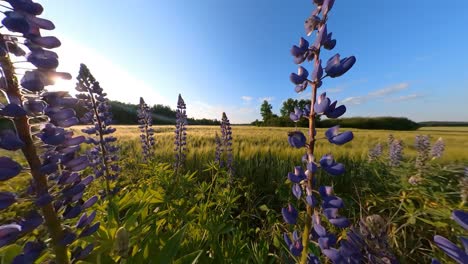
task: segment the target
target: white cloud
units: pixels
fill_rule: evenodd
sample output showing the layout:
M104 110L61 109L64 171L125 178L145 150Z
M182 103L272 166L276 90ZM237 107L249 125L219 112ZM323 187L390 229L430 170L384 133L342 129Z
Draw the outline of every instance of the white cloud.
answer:
M344 104L348 103L346 104L358 105L363 104L370 100L384 97L386 96L409 88L409 83L405 82L395 84L381 89L369 92L368 94L363 96L349 97L343 100L342 103Z
M241 99L246 103L250 103L253 99L253 97L249 96L242 96Z
M395 93L399 91L407 89L409 87L409 83L403 82L404 83L400 83L389 86L382 89L377 90L369 93L368 95L371 97L381 97L386 95Z
M425 97L423 96L425 95L417 94L411 94L407 95L394 98L390 98L385 101L392 102L399 102L413 100L421 98Z
M349 97L343 100L342 103L345 104L358 105L363 103L367 101L367 98L364 96L359 96L355 97Z

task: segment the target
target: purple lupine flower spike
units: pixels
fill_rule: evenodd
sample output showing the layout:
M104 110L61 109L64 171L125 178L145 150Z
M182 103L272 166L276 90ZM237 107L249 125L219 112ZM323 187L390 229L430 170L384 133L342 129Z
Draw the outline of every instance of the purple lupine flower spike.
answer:
M442 138L439 138L433 145L432 149L431 150L431 154L432 158L441 158L444 152L445 148L445 144Z
M231 177L233 173L233 163L232 134L232 130L229 119L227 117L226 113L223 112L221 122L221 138L220 138L222 150L221 156L225 159L222 163L223 167L225 165L228 172Z
M86 143L92 146L87 152L87 156L97 179L103 176L105 184L105 195L112 195L119 189L111 183L119 176L120 168L117 163L118 159L117 151L120 150L113 143L117 139L111 135L117 130L111 126L112 122L112 115L110 109L110 105L102 87L101 87L85 64L81 64L75 89L80 92L76 97L80 99L79 102L87 111L81 119L81 122L92 125L81 131L89 135L86 139Z
M11 6L1 5L9 10L1 13L6 16L1 20L5 30L0 35L0 65L3 83L0 88L6 97L6 103L0 105L0 116L12 122L13 129L0 130L0 148L11 151L22 150L28 170L24 170L17 162L10 158L0 157L0 181L4 181L22 173L22 175L31 174L32 178L26 192L17 200L16 194L1 192L0 197L0 208L4 209L13 204L26 200L31 201L31 211L22 217L18 216L15 224L0 226L0 247L14 242L20 237L36 229L48 242L47 250L52 250L47 255L49 259L41 260L47 262L68 263L75 260L69 258L67 247L60 244L67 234L76 237L73 230L65 231L64 219L71 219L83 210L81 198L91 178L82 179L81 172L90 165L87 157L79 154L80 144L84 142L81 136L76 137L68 128L79 123L74 109L78 100L70 96L69 92L57 91L47 91L46 87L54 84L57 79L71 79L71 74L55 71L59 64L58 55L50 49L59 47L61 43L59 39L53 36L42 36L43 30L52 30L56 27L51 21L37 17L43 10L41 5L30 0L5 0ZM23 252L13 259L13 263L34 263L46 248L41 240L34 241L30 240L24 245ZM27 62L24 74L17 76L15 67L10 54L24 58L19 61ZM16 32L13 37L7 30Z
M398 166L401 162L403 158L403 144L401 140L399 140L393 139L389 147L390 166Z
M152 118L150 109L141 96L140 101L138 112L138 120L140 132L141 132L140 139L142 145L143 155L145 160L147 160L153 155L155 142L154 135L154 130L152 127Z
M175 158L174 167L177 173L183 165L185 161L186 155L185 153L187 149L186 148L187 124L186 105L183 99L179 93L176 112L176 118L175 139L174 143L175 147L174 149L175 153Z
M377 159L381 156L383 151L382 146L380 143L377 143L376 145L369 150L368 155L369 161L372 161Z
M349 220L339 215L338 209L344 207L344 200L332 194L331 187L322 186L317 189L321 192L320 201L313 193L316 180L315 175L319 167L333 176L345 173L344 165L335 161L331 154L324 155L318 162L314 159L315 144L317 140L316 135L316 118L321 115L331 118L338 118L347 111L344 105L337 106L337 100L332 103L325 93L318 94L318 90L322 85L322 81L325 77L336 78L346 73L356 62L354 55L341 60L338 54L329 59L323 68L320 56L322 48L330 50L336 47L336 41L327 27L328 15L334 4L334 0L313 0L316 7L312 14L305 22L305 28L307 36L316 35L312 45L305 39L301 37L299 45L294 45L291 50L295 63L313 62L313 68L309 77L309 73L305 67L300 65L297 73L291 73L290 80L296 85L295 91L299 93L310 87L312 91L311 104L303 109L296 109L289 115L292 121L297 122L303 117L309 119L308 139L302 132L296 130L288 133L288 143L295 148L306 148L307 152L302 159L307 167L306 171L300 166L296 166L295 171L288 174L288 178L292 183L292 194L301 201L302 190L306 190L306 197L302 200L307 208L307 219L314 219L314 231L310 232L310 223L304 223L304 231L301 239L292 239L285 233L285 241L292 255L296 256L301 264L319 262L318 258L309 254L309 241L310 237L317 239L323 254L335 263L345 262L356 263L362 262L362 255L359 250L344 242L341 249L332 248L337 240L335 236L327 232L321 224L317 212L323 212L328 221L337 227L345 228L350 225ZM348 131L340 133L337 126L327 130L325 135L330 144L342 145L351 141L354 136L352 132ZM299 220L297 210L289 204L287 208L282 209L283 217L288 224L296 224ZM293 235L298 236L296 231ZM307 242L303 246L302 242Z

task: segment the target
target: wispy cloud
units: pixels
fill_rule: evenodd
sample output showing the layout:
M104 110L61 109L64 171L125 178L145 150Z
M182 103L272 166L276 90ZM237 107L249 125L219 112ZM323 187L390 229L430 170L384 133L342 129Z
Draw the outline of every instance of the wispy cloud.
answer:
M269 102L273 101L276 99L273 97L262 97L257 99L259 100L257 101L261 102L265 101L265 100Z
M245 102L251 102L253 99L253 97L249 96L242 96L241 99Z
M405 82L395 84L381 89L369 92L368 94L363 96L349 97L343 100L342 103L346 104L357 105L363 104L369 101L370 100L384 97L398 92L409 88L409 83Z
M368 96L373 97L380 97L398 92L399 91L407 89L409 87L409 83L403 82L404 83L400 83L389 86L382 89L377 90L369 93Z
M343 100L342 103L344 104L359 105L364 103L369 99L365 96L358 96L356 97L349 97Z
M417 94L408 94L410 95L406 95L394 98L390 98L385 101L390 102L397 102L408 101L417 99L425 97L423 96L425 95Z
M242 96L241 95L242 102L243 100L243 105L250 105L252 101L254 98L250 96L244 96L246 95Z

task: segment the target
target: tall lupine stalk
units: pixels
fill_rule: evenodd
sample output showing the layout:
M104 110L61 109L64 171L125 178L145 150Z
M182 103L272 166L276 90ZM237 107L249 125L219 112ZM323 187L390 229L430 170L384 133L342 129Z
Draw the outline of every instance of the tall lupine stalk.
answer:
M175 158L174 167L176 174L183 165L185 161L186 155L185 153L186 149L186 140L187 132L186 134L187 126L186 104L183 99L179 93L176 112L176 118L175 139L174 143L175 147L174 149L175 153Z
M223 112L220 126L221 130L221 136L218 140L217 145L217 154L216 156L218 160L220 167L225 167L230 175L232 176L233 170L233 164L232 141L232 130L229 119L228 119L226 114Z
M337 107L337 101L332 103L325 93L317 96L318 87L320 88L325 77L335 78L344 74L353 66L356 60L354 56L341 59L339 54L332 56L323 69L320 57L321 47L330 50L336 46L336 40L332 39L332 33L328 33L327 26L328 14L334 4L334 0L313 0L316 8L305 22L305 27L307 35L317 32L313 45L309 47L309 42L303 38L300 39L299 46L294 45L291 50L295 64L301 64L306 61L313 61L314 67L309 80L309 73L303 66L299 66L298 74L292 72L290 79L296 86L295 91L300 93L310 86L312 91L310 107L302 110L298 110L291 114L291 119L296 122L302 116L309 119L308 142L305 135L297 130L289 133L288 140L291 146L298 148L306 147L307 151L303 158L307 168L305 172L302 166L296 166L295 171L288 174L289 180L294 183L292 189L294 196L305 204L306 211L302 233L296 229L293 233L292 239L286 232L284 238L293 256L300 257L300 263L305 263L318 261L317 257L309 253L309 244L311 239L317 239L323 254L335 263L349 262L362 259L359 246L351 242L341 243L342 247L346 246L347 250L338 250L333 247L336 242L336 237L332 234L328 233L322 224L321 215L325 216L330 224L343 228L348 227L350 223L346 218L339 215L337 210L344 206L343 201L333 193L332 186L322 186L317 189L315 185L315 175L319 167L331 175L339 175L345 172L343 164L337 163L331 154L324 155L320 160L316 160L314 155L316 138L316 117L323 114L329 118L337 118L345 113L346 107L342 105ZM339 127L335 126L327 130L325 136L331 144L341 145L353 140L353 135L350 131L339 133ZM287 207L282 209L282 214L287 224L297 225L299 213L291 203ZM320 205L316 196L319 192L322 201ZM304 190L306 195L304 200L303 195Z
M45 87L53 84L57 78L71 79L71 74L55 71L59 64L57 54L50 50L61 45L60 41L54 36L41 36L41 30L52 30L56 27L51 21L37 17L44 10L41 5L28 0L7 0L8 5L0 5L8 11L1 12L6 16L2 21L4 27L0 31L0 68L1 77L0 90L6 96L7 105L0 105L0 118L9 119L13 124L13 129L0 131L0 147L10 151L21 150L29 168L24 168L10 157L0 157L0 181L5 181L23 173L32 175L27 191L20 196L32 200L30 212L13 223L0 225L0 247L13 243L37 228L35 240L30 240L25 244L23 252L14 259L12 263L33 263L47 247L51 250L54 263L70 263L69 254L69 246L79 237L87 236L96 231L100 224L91 225L94 217L88 218L85 212L76 224L76 218L86 209L96 202L97 196L85 202L81 199L86 186L94 179L93 175L82 179L80 172L89 165L88 157L77 154L81 144L86 139L82 136L74 137L72 131L65 129L79 123L73 108L78 101L65 92L48 92ZM5 192L0 192L0 210L18 202L16 194ZM86 257L94 247L90 243L84 250L76 246L71 255L71 261L75 262ZM26 56L25 47L30 51ZM45 229L39 228L44 223Z
M150 109L141 96L140 101L138 112L138 120L140 132L141 132L140 139L142 146L144 160L147 160L151 158L154 152L154 146L155 142L154 135L154 130L152 127L152 118Z
M93 125L81 130L85 133L89 135L86 140L86 144L91 144L92 146L87 153L95 174L97 178L103 177L105 184L105 195L112 195L118 190L112 183L118 176L120 169L117 163L118 159L117 153L118 149L113 143L118 139L110 135L117 130L111 126L112 122L112 115L110 111L110 106L108 100L99 83L90 72L86 65L81 64L77 79L76 90L81 93L77 94L81 104L87 111L81 119L83 123Z

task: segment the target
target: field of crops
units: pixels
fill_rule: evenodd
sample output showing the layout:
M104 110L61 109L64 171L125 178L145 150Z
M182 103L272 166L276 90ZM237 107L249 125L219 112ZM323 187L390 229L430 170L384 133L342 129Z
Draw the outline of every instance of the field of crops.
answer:
M143 161L139 139L140 132L137 126L115 126L117 142L122 170L117 183L122 189L111 205L104 201L96 207L101 227L92 239L98 241L98 247L88 259L109 263L121 261L124 256L131 263L142 263L152 256L166 264L176 260L180 263L267 263L282 263L288 254L284 247L282 233L289 228L282 223L281 208L290 201L290 184L286 176L296 166L301 164L300 158L303 152L289 146L287 142L287 132L295 128L282 128L233 126L234 174L230 176L214 164L216 144L214 134L220 131L218 126L189 126L187 130L187 159L182 171L177 174L171 169L174 158L174 126L155 126L155 153L151 160ZM332 147L321 140L317 145L317 157L332 151L337 161L345 164L347 170L345 174L333 177L319 172L317 178L320 184L333 184L335 192L345 201L346 208L342 213L355 223L369 215L378 214L385 219L385 225L382 229L388 239L392 251L402 263L419 263L421 257L428 261L433 255L445 259L430 242L435 233L453 238L460 232L452 229L450 211L464 206L460 199L464 186L460 185L463 178L463 169L468 163L468 130L459 128L426 127L417 131L387 131L353 130L356 138L346 146ZM419 185L408 184L409 178L416 174L415 163L416 151L414 145L415 135L429 135L432 143L441 137L446 145L443 157L431 161L423 176L425 180ZM387 141L390 134L404 142L404 162L396 167L388 166ZM116 232L119 227L125 227L130 235L125 255L116 251ZM26 175L1 184L1 190L20 192L27 183ZM377 143L383 144L383 155L376 160L369 162L368 151ZM9 207L9 212L2 213L2 222L23 213L24 205ZM20 246L9 246L0 251L4 256L4 263L20 250ZM90 194L96 193L103 188L102 181L96 181L91 185ZM20 153L5 153L20 160ZM80 135L82 127L73 127L74 132ZM317 138L321 138L325 130L319 129ZM109 257L106 252L113 252Z
M450 26L433 17L439 7L407 2L371 1L366 2L325 0L303 1L313 5L309 13L302 4L283 1L141 1L132 5L111 5L102 1L43 1L53 6L43 14L61 17L60 30L68 34L61 49L62 41L47 31L56 29L54 22L42 17L44 6L31 0L4 0L0 5L0 259L0 264L198 264L274 264L330 264L468 263L468 127L426 127L413 131L423 124L464 126L467 117L462 108L463 67L452 61L441 68L425 62L434 59L432 52L464 63L461 41L452 41L449 50L437 52L445 46L418 33L440 29L451 37L464 30L456 13L465 19L460 3L451 3ZM442 75L450 92L434 89ZM302 23L300 40L288 20ZM411 43L425 43L423 48L400 41L410 36ZM347 127L396 129L392 131L353 129ZM272 111L283 97L279 114ZM351 113L373 116L344 118ZM289 70L290 89L283 84ZM418 124L409 118L432 120ZM167 105L174 96L175 110ZM391 48L402 51L385 56ZM230 123L249 123L256 126L234 125ZM94 76L85 61L99 74ZM350 71L352 75L335 82Z

